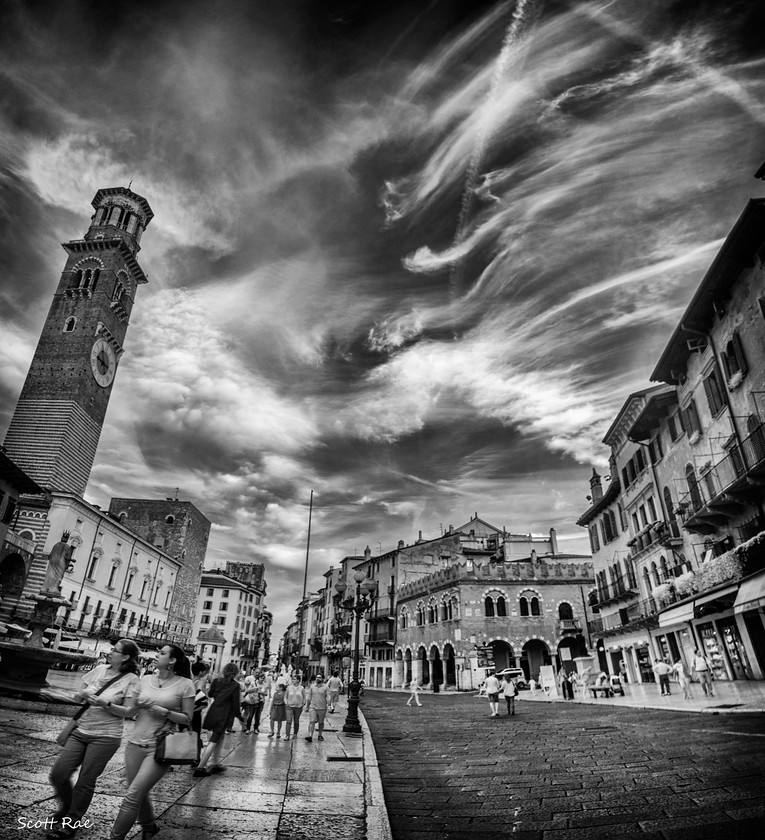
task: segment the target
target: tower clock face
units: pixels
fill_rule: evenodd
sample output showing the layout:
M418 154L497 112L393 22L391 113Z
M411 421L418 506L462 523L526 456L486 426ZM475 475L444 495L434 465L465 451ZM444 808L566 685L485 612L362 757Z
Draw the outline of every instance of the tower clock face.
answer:
M104 338L99 338L94 343L91 351L90 358L91 369L96 382L102 387L108 387L114 379L117 361L115 352L109 343Z

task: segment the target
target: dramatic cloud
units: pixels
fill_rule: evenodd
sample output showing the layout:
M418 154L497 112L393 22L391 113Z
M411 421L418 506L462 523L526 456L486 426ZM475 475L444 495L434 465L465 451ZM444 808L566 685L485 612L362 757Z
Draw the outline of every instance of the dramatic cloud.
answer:
M243 559L264 562L277 635L291 620L302 592L310 496L314 493L308 588L346 554L382 550L466 521L473 512L511 531L545 533L553 526L566 550L587 551L575 522L585 507L590 467L606 463L601 438L629 391L641 389L680 313L757 183L765 109L765 70L757 11L742 4L722 13L715 3L626 2L564 4L539 0L360 3L262 2L200 3L18 3L0 12L0 232L0 335L0 422L7 426L62 266L61 241L83 236L97 188L131 184L156 212L138 256L151 281L138 294L87 496L101 505L118 495L190 498L214 523L207 566Z

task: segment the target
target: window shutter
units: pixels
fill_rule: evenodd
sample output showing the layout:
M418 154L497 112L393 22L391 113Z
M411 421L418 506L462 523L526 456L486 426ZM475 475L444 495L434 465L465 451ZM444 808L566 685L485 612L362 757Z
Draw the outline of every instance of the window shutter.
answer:
M739 337L737 333L734 333L731 339L738 363L742 376L746 374L748 369L742 345Z

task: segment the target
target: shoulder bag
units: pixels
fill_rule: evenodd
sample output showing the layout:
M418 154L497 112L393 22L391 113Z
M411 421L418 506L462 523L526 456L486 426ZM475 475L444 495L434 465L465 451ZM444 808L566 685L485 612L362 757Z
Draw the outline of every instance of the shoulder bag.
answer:
M64 746L67 742L68 738L77 726L77 722L89 707L90 703L84 703L80 708L68 722L58 735L56 741L60 746ZM102 688L97 691L95 696L98 696L110 686L126 675L121 673L107 682Z
M201 739L200 734L185 727L180 731L172 731L158 734L154 757L156 762L163 765L190 765L195 766L199 763L201 751Z

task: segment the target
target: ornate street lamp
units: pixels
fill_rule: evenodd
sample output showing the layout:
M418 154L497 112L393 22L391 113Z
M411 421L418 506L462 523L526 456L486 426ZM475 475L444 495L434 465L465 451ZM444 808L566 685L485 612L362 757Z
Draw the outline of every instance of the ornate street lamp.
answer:
M349 687L348 707L346 720L342 732L357 734L361 734L358 712L360 686L359 675L359 641L361 616L372 606L377 588L377 581L366 577L363 572L358 571L353 574L356 585L355 595L351 593L347 598L343 598L348 588L346 583L342 580L336 584L335 588L341 599L341 608L355 613L355 639L353 657L353 675Z

